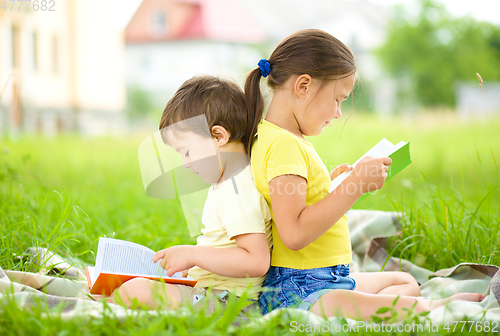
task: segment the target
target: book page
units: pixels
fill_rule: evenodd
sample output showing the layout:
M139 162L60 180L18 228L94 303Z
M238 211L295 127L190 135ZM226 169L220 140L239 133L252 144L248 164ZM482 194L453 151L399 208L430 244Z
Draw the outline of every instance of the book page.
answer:
M94 276L92 280L93 284L100 272L159 277L168 278L166 271L160 267L160 262L153 263L152 259L155 253L153 250L135 243L121 240L101 237L99 239ZM178 278L182 277L182 272L177 272L171 277Z
M403 140L397 146L393 145L390 141L384 138L380 141L373 147L356 161L353 165L354 168L361 159L365 158L363 157L370 156L376 158L385 157L390 155L396 150L406 144ZM352 170L351 171L342 173L336 178L332 181L331 188L328 192L332 192L336 188L351 174Z
M394 152L399 149L405 145L406 145L406 142L404 141L400 141L399 143L394 146L394 148L393 152Z

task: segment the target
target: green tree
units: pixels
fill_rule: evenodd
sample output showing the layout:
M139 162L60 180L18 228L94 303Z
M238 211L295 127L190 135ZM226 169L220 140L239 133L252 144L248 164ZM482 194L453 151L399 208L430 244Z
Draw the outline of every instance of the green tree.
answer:
M126 109L128 116L134 118L147 116L151 114L155 106L149 93L143 89L137 86L132 86L127 89L127 107Z
M372 106L373 95L372 94L373 86L370 82L358 79L355 86L354 86L350 101L346 101L343 105L347 112L352 107L355 111L364 112L373 112L373 104Z
M405 78L411 82L411 92L403 92L407 95L411 94L422 106L455 106L455 85L457 81L476 80L476 72L480 73L484 80L500 80L500 27L484 22L478 22L470 18L452 18L444 7L429 0L421 0L420 5L420 10L417 16L412 15L400 7L398 7L390 23L386 43L376 53L385 69L393 76L397 78Z

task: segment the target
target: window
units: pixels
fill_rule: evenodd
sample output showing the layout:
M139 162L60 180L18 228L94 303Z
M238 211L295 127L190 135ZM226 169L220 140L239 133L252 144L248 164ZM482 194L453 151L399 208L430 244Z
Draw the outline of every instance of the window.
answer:
M20 59L20 35L19 28L15 26L12 26L11 31L12 54L12 66L14 69L20 67L21 64Z
M164 36L166 33L166 20L165 16L163 12L159 10L157 10L153 12L152 21L152 32L153 36L158 37Z
M144 72L149 72L151 69L151 61L148 55L144 55L141 62L142 70Z
M58 45L58 41L57 36L54 36L52 39L52 63L53 71L56 75L58 73L59 69L59 63L58 65L59 59L58 54L59 50Z
M34 72L38 71L39 67L38 50L38 34L35 32L33 32L32 37L32 48L33 66L33 70Z

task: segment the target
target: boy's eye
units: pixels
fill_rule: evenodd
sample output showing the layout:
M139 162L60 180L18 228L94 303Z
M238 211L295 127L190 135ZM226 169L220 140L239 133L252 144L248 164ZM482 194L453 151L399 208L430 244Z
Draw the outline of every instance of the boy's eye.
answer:
M184 156L187 157L189 156L189 152L188 150Z

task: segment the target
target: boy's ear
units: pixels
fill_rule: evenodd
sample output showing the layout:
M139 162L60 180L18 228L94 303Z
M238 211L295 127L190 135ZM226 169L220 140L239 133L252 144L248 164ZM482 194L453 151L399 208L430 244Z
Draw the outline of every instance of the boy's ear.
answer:
M310 75L306 74L302 74L296 78L294 85L294 93L300 98L305 98L305 97L310 90L311 88L310 89L312 82L312 78Z
M221 147L225 145L229 142L230 134L225 128L219 125L214 125L211 130L212 136L218 146Z

